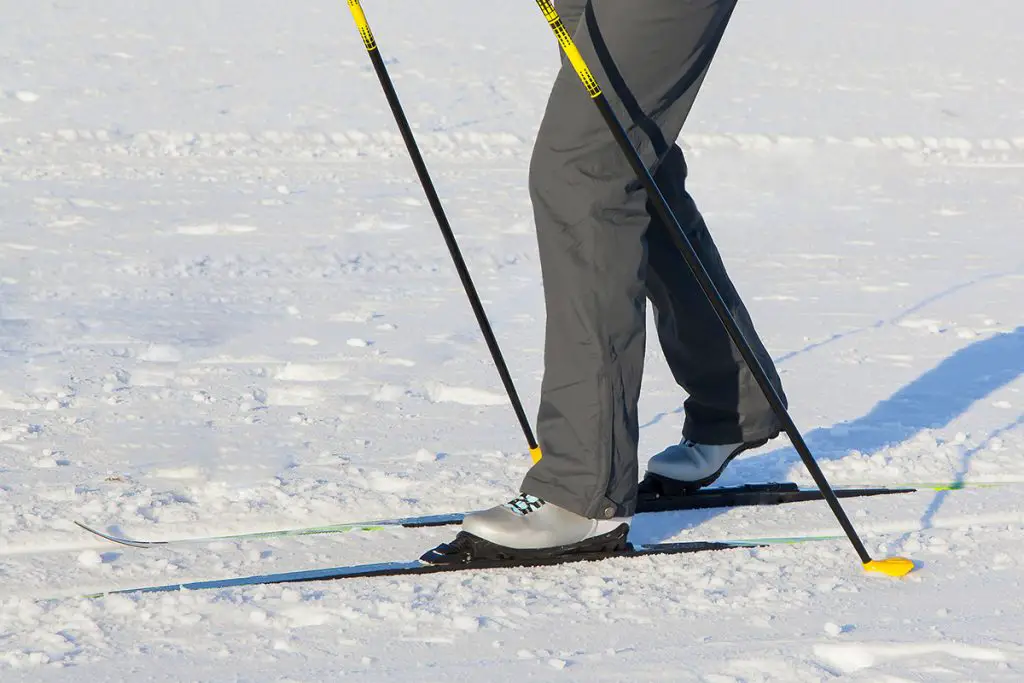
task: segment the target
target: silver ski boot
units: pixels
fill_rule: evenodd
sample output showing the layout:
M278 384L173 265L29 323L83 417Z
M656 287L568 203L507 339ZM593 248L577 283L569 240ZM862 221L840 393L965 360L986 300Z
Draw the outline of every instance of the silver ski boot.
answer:
M679 495L693 492L712 483L719 478L728 464L741 453L761 446L767 443L769 439L762 439L757 441L717 445L701 444L685 439L677 445L671 446L650 459L647 466L647 473L640 485L641 493L657 493L661 495Z
M581 545L620 530L624 526L627 533L632 518L590 519L576 514L528 494L522 494L517 498L502 505L467 515L462 522L463 531L500 546L512 549L540 549Z
M605 520L588 519L528 494L522 495L503 505L467 515L462 522L463 529L452 542L439 545L421 557L422 561L435 565L514 566L518 563L543 563L612 557L631 551L627 539L631 518L616 518Z
M548 564L613 557L629 554L633 549L627 538L631 518L616 518L605 520L588 519L528 494L523 494L506 504L467 515L463 521L463 529L452 542L439 545L422 556L421 561L431 565L466 567L495 567Z

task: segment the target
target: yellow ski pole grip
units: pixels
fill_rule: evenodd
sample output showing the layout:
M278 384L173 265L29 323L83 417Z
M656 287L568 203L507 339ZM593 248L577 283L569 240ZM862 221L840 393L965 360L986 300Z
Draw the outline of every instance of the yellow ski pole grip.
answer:
M601 89L564 25L559 15L550 0L536 0L537 4L543 13L563 50L592 99L602 95Z
M376 50L377 46L373 35L365 15L361 6L359 0L348 0L348 4L365 46L368 51Z

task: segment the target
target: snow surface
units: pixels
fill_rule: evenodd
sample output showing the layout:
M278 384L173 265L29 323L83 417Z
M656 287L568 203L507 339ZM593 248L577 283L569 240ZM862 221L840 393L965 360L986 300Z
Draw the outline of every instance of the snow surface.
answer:
M1015 2L766 0L741 4L684 135L695 195L786 382L796 419L833 483L1003 482L999 487L855 501L846 505L872 552L910 554L921 568L900 582L865 576L844 542L523 570L87 599L80 595L105 589L411 558L453 534L451 529L401 530L136 551L96 541L71 524L74 519L133 536L168 538L474 509L506 500L529 465L523 441L344 3L217 0L62 2L0 1L0 680L5 681L776 681L1020 681L1024 676L1024 458L1024 251L1020 237L1024 197L1024 7ZM491 0L461 5L369 0L365 7L531 415L542 371L543 305L526 179L530 146L558 60L555 45L534 3ZM748 538L838 531L824 503L637 517L635 541ZM642 404L644 454L678 439L681 401L652 338ZM810 482L793 450L781 439L731 466L722 483L775 479Z

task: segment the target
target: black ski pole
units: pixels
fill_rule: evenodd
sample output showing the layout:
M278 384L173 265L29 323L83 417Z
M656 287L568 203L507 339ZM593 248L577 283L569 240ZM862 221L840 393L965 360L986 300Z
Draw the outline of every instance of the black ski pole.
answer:
M669 229L670 235L723 325L745 361L822 494L853 546L866 570L893 576L902 576L914 569L914 563L907 558L895 557L879 560L872 560L835 494L803 439L781 398L736 323L653 177L631 142L550 0L535 0L568 59L644 187L660 218Z
M359 0L348 0L348 4L366 49L409 153L419 179L442 234L505 389L527 441L533 462L540 460L541 452L486 314L424 161L375 40Z

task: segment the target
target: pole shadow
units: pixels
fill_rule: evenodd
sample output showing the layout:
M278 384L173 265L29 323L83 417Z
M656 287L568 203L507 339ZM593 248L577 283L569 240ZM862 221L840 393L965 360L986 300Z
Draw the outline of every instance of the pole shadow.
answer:
M1010 332L1000 333L962 348L888 398L878 403L866 414L852 421L819 428L805 434L805 439L818 462L839 460L853 450L868 453L906 441L922 430L942 428L969 409L973 404L1012 382L1024 373L1024 325ZM717 485L733 485L744 482L784 480L792 466L800 461L799 454L790 446L735 461ZM694 527L720 514L721 510L638 516L635 525L638 537L647 539L671 537L683 529ZM967 451L958 470L960 480L965 477L973 451ZM929 509L922 521L927 524L941 505L940 500Z

